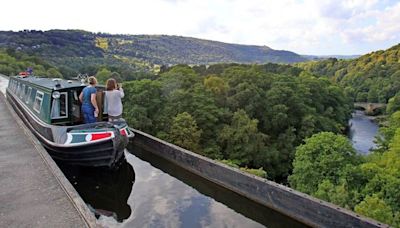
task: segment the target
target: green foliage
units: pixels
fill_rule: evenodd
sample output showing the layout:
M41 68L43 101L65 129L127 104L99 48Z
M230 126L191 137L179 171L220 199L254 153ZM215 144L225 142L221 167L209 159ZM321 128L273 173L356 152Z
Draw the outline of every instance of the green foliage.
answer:
M312 73L323 77L327 77L345 88L352 88L351 91L347 90L349 95L350 93L354 100L360 102L376 102L385 103L400 90L400 44L399 44L384 51L379 51L364 55L356 59L350 60L338 60L334 58L321 61L317 61L301 63L296 65Z
M218 161L232 167L236 168L240 168L238 164L239 164L239 162L235 160L230 160L226 159L220 160L217 159L217 161Z
M162 95L161 83L157 81L153 81L146 79L142 80L128 82L123 84L124 88L125 95L123 105L124 103L124 116L131 126L137 129L141 130L150 134L157 135L158 129L162 126L156 126L162 124L158 124L159 112L163 105L164 99Z
M338 185L334 185L332 182L327 179L324 179L318 186L317 190L313 195L318 198L341 206L346 208L351 209L353 205L351 205L352 201L352 197L351 192L350 192L345 184Z
M394 113L388 118L388 122L387 126L382 127L378 130L380 134L375 138L377 138L377 142L378 148L375 152L380 152L387 151L389 147L390 142L391 143L396 131L396 130L400 128L400 111L398 111Z
M225 96L229 88L226 82L220 77L211 75L204 79L204 85L207 90L211 91L214 95L218 97L222 97Z
M54 68L50 68L47 70L47 74L46 75L52 78L62 78L62 74L56 69Z
M239 165L243 165L250 164L256 160L259 154L264 153L265 147L264 142L266 138L265 134L259 132L257 127L258 121L253 119L253 121L249 118L244 110L240 110L234 113L231 124L224 127L220 133L218 138L224 154L228 159L239 161Z
M104 85L106 81L110 78L111 78L111 76L112 72L109 70L105 68L102 69L96 73L96 77L98 81L99 84L103 84Z
M124 103L124 115L131 126L167 140L174 119L179 114L186 112L192 117L201 133L197 152L214 159L227 160L236 160L238 165L252 169L262 168L268 172L269 178L283 182L291 171L295 148L305 138L317 132L329 130L338 133L344 129L351 114L352 108L350 101L339 87L333 85L328 80L314 77L298 68L285 65L269 64L261 65L219 64L208 67L199 67L193 68L184 65L180 65L169 68L163 68L160 74L150 80L137 80L124 84L126 95Z
M337 135L330 132L321 132L305 140L305 144L297 146L295 158L293 162L293 174L288 178L291 186L300 191L310 194L315 194L318 190L320 184L328 185L328 182L323 183L323 181L329 181L332 185L336 185L340 184L341 172L348 165L352 165L357 164L357 158L356 153L348 139L341 135Z
M364 201L363 201L355 207L355 211L360 214L364 215L368 217L374 218L378 220L388 224L392 224L393 222L394 216L390 207L382 200L376 195L371 195L373 196L367 196Z
M398 92L395 96L389 99L386 110L387 114L392 114L397 111L400 111L400 92Z
M359 157L355 157L349 153L341 159L337 154L338 150L344 152L348 150L346 145L333 138L332 133L320 133L306 140L305 144L298 147L296 152L296 156L293 164L294 168L293 173L289 178L290 185L299 190L313 195L319 198L356 211L356 212L396 227L400 227L400 162L399 158L400 154L400 110L391 115L389 127L381 129L386 140L384 146L381 145L380 149L363 158ZM327 172L326 170L335 170L331 173ZM328 164L336 164L334 168ZM326 151L330 151L326 157ZM332 134L327 138L327 134Z
M11 76L18 75L19 72L26 71L28 67L32 67L34 75L42 77L62 78L64 76L57 69L49 64L38 58L25 54L16 52L11 49L4 50L0 48L0 73L6 75Z
M196 122L190 114L186 112L184 112L177 115L173 120L167 136L167 140L172 143L192 151L197 152L199 149L199 144L200 138L202 131L198 129Z
M232 167L240 169L242 171L258 176L263 178L267 178L268 177L267 173L262 167L257 169L253 169L246 167L241 167L238 165L240 162L236 160L229 160L223 159L225 160L216 160L218 161Z
M252 169L245 167L240 167L240 171L241 170L248 173L264 178L267 178L267 172L263 170L263 168L262 167L258 169Z
M136 72L147 72L156 73L163 70L163 65L178 64L211 64L220 62L234 62L251 63L274 62L288 63L305 61L305 58L292 52L286 51L274 50L264 46L250 46L231 44L185 37L158 35L116 35L86 32L81 30L55 30L45 31L26 30L18 32L0 31L0 48L9 48L12 56L16 50L29 55L35 55L47 61L62 71L65 78L73 78L79 73L86 73L92 76L106 66L110 71L119 73L123 80L131 80L138 77ZM207 66L195 66L196 71L204 73ZM6 73L10 69L0 69Z

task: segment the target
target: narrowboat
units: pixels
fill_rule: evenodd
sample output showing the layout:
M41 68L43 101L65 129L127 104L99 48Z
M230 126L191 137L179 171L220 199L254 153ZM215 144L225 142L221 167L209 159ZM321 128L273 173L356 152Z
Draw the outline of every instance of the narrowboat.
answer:
M97 91L96 97L99 108L98 122L89 124L84 124L81 112L81 105L79 99L79 95L86 85L78 81L44 78L29 76L16 76L9 78L8 88L6 89L7 99L16 112L44 146L55 161L73 165L102 167L103 166L113 168L117 166L121 159L125 159L124 154L124 150L127 145L130 138L134 137L134 133L130 131L128 126L124 120L116 122L107 122L108 118L104 96L103 97L105 88L101 86L96 87Z

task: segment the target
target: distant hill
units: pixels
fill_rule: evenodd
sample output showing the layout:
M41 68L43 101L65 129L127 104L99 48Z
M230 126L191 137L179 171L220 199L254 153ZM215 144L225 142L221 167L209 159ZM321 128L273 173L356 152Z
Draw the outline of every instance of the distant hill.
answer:
M331 58L342 59L354 59L359 57L362 55L301 55L305 58L311 60L322 60Z
M158 65L230 63L264 63L268 62L279 63L291 63L304 61L308 59L289 51L275 50L265 46L256 46L232 44L186 37L177 36L155 35L115 35L89 32L80 30L54 30L44 31L26 30L21 32L4 31L0 31L0 48L8 48L24 52L28 54L40 56L47 61L59 67L76 68L81 68L90 65L101 65L122 66L132 70L148 69L152 69Z
M400 43L386 50L382 50L370 53L351 60L339 60L335 58L331 58L320 61L313 61L296 64L297 66L317 75L327 77L345 87L345 91L353 97L355 101L381 102L385 103L393 96L400 91Z
M108 43L108 47L103 49L107 52L118 55L135 57L159 64L206 64L231 62L242 63L264 63L268 62L279 63L289 63L305 61L306 59L295 53L287 51L274 50L266 46L256 46L232 44L186 37L177 36L155 35L111 35L101 34L101 39Z

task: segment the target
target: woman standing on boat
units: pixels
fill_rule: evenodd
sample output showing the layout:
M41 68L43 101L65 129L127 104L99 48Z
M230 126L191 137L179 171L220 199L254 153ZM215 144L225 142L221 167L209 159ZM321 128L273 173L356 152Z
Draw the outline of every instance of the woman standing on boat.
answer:
M124 97L124 92L121 86L118 86L115 79L111 78L107 80L106 87L105 98L106 96L107 111L110 123L112 121L117 121L121 119L122 118L122 114L123 108L121 99Z
M79 98L82 104L82 111L85 123L94 123L96 122L96 118L99 112L99 111L96 100L96 90L95 86L97 85L97 79L93 76L92 76L88 78L89 86L88 86L84 88L79 96Z

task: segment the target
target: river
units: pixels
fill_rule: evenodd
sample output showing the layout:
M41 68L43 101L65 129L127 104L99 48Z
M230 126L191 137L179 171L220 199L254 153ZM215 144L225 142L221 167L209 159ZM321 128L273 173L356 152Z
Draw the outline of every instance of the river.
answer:
M376 144L374 142L375 137L378 132L378 125L369 117L365 115L363 111L357 110L353 114L352 118L349 122L350 126L350 130L348 136L352 142L353 146L359 153L364 155L369 153L371 148L376 148Z

